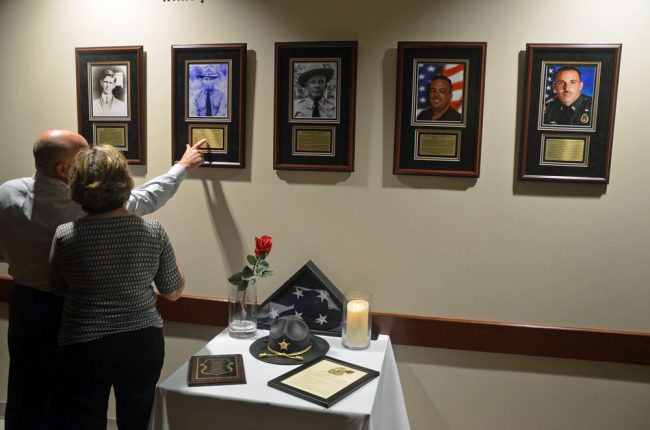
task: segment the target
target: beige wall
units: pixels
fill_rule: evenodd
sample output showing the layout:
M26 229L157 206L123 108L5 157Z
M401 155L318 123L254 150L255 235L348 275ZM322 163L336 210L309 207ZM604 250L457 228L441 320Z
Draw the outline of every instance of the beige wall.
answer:
M310 258L342 289L361 288L374 292L376 310L385 312L650 332L648 279L650 230L645 221L650 204L646 169L650 162L645 136L650 88L643 82L650 63L648 52L650 6L643 1L601 2L440 1L313 1L215 0L164 2L160 0L5 0L0 2L0 149L0 182L32 173L31 144L38 131L49 127L77 128L74 47L144 45L147 67L147 166L132 168L139 183L166 170L171 162L171 44L247 42L249 51L246 170L204 169L192 173L174 199L154 216L162 221L188 274L188 294L225 297L227 276L240 269L256 235L270 234L276 242L270 261L276 275L259 284L262 300ZM650 421L650 392L647 368L606 364L400 347L396 350L413 428L450 429L645 429ZM526 43L623 43L623 47L610 185L519 183L515 178L521 55ZM392 175L396 43L411 40L438 41L484 41L488 42L481 178L404 177ZM272 169L274 41L358 40L359 44L355 172L349 173L277 172ZM207 335L191 340L196 329L180 325L168 343L168 363L181 363Z

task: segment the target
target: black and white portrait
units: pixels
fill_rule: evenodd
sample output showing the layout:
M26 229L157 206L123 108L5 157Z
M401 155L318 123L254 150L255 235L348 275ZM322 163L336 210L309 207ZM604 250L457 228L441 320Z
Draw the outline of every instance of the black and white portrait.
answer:
M305 119L318 120L338 120L339 61L299 61L295 60L291 62L292 80L292 105L291 118L295 120Z
M89 64L89 85L91 89L90 93L92 98L91 107L91 117L118 117L125 118L129 117L128 88L128 63L121 63L119 64Z

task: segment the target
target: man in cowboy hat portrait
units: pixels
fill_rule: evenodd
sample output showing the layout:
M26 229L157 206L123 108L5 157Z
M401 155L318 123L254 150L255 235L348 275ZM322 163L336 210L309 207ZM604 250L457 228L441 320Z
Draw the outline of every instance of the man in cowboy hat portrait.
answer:
M92 116L107 116L128 117L127 104L115 94L116 88L121 89L121 93L125 96L126 87L124 78L126 70L126 66L113 66L115 67L105 69L99 73L93 70L94 79L96 79L98 84L96 91L97 97L93 99L92 108ZM125 69L122 71L119 69Z
M222 64L205 64L203 65L190 65L190 72L196 72L196 80L199 80L200 89L192 94L191 92L189 103L189 117L206 117L227 118L228 114L227 99L225 93L218 88L219 78L222 78L227 71L227 66ZM221 66L221 73L217 66Z
M293 118L315 118L336 119L336 94L328 94L328 84L332 79L335 73L335 63L307 63L307 66L297 78L297 85L294 89L293 114ZM301 63L295 63L294 68Z

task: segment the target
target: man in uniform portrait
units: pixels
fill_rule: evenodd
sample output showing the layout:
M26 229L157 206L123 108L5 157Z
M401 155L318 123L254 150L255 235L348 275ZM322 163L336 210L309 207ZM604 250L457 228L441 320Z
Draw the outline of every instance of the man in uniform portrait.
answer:
M305 94L305 98L301 100L294 100L293 118L336 118L336 104L326 97L326 91L328 83L332 78L334 74L334 70L329 67L324 67L319 63L312 63L308 67L298 78L298 85L302 87Z
M190 101L189 112L189 117L210 117L225 118L228 116L227 109L227 99L225 94L217 86L219 75L216 65L205 65L198 74L198 78L201 79L202 88L192 96Z
M593 113L592 110L592 97L581 93L584 85L581 74L578 68L571 66L562 66L555 74L553 85L554 96L550 100L545 103L544 108L543 125L591 126Z
M432 77L427 86L426 93L428 94L429 108L422 111L417 115L417 120L426 121L447 121L460 122L462 118L461 114L455 110L450 105L453 96L452 83L448 77L441 75L437 75Z
M127 109L127 104L123 101L116 97L113 93L117 83L117 73L110 69L107 69L102 72L98 82L102 93L97 98L93 100L93 105L92 116L115 116L124 117L128 116Z

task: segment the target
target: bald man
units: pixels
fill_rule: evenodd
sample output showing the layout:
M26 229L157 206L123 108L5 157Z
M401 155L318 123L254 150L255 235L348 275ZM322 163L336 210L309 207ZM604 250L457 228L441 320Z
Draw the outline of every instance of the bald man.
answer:
M55 296L50 292L48 281L49 254L53 235L58 225L75 220L85 215L80 206L71 200L68 191L68 174L77 152L88 148L88 142L80 135L71 131L55 129L42 132L33 146L36 173L31 177L12 180L0 185L0 261L8 263L9 273L14 279L9 302L9 322L8 339L10 360L7 403L5 414L5 429L62 429L61 414L57 401L61 397L57 391L60 386L57 341L63 298ZM141 216L159 209L174 195L188 171L203 163L203 156L197 149L206 142L201 141L193 146L188 145L182 159L166 173L134 189L127 204L129 212Z

